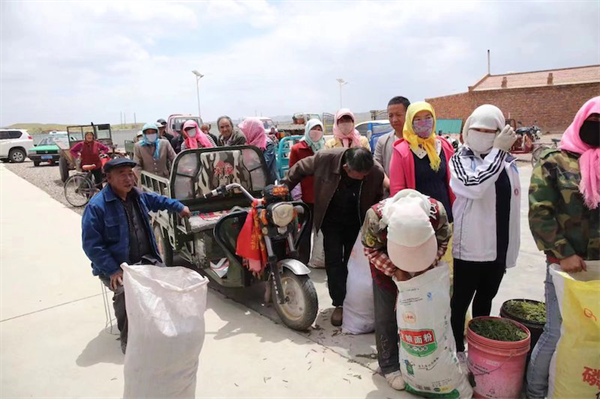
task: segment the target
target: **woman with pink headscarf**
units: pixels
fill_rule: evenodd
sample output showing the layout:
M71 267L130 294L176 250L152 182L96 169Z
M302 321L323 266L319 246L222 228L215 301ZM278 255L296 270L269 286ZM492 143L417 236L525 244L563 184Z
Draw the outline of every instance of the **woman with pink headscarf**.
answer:
M206 148L211 148L216 146L211 141L208 136L201 131L197 123L193 120L187 120L184 124L181 132L184 138L184 140L181 146L181 151L189 149Z
M266 163L269 175L268 176L268 183L272 183L279 178L277 170L276 157L276 147L272 140L267 137L263 123L259 118L246 118L243 122L238 125L239 128L246 138L246 144L252 146L256 147L263 151L264 158Z
M529 193L529 222L531 231L539 249L545 252L548 265L557 263L564 272L575 273L587 270L586 261L600 260L600 97L595 97L586 102L577 113L573 121L564 133L559 148L546 151L533 171ZM527 397L532 398L544 398L548 390L550 363L561 334L561 318L554 284L548 271L545 283L546 324L543 333L533 351L527 374Z
M361 136L359 132L355 129L355 116L349 109L343 108L337 111L333 127L333 133L334 137L325 143L325 149L338 148L349 148L361 146L371 151L371 149L367 137Z

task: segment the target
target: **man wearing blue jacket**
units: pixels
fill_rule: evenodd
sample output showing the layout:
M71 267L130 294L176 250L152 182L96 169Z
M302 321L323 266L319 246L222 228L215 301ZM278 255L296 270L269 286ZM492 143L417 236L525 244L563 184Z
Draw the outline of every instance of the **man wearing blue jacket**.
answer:
M104 168L108 183L100 193L92 198L85 210L82 220L82 236L83 250L91 261L93 274L99 277L105 285L114 292L113 303L121 340L121 348L124 354L127 342L127 318L124 295L121 264L147 264L162 265L148 215L149 211L167 210L173 213L177 212L182 217L190 217L190 210L179 201L152 193L145 193L135 187L135 179L133 169L137 164L130 159L120 158L109 161Z

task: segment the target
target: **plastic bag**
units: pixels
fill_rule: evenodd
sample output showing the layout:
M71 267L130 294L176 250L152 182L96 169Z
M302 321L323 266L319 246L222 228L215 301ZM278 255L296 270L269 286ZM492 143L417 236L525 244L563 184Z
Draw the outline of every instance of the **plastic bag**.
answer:
M208 279L189 269L181 267L131 266L123 265L125 298L128 318L128 342L124 366L124 398L194 398L195 394L199 355L204 342L205 332L204 314L206 305Z
M468 370L460 365L456 355L456 346L450 322L451 313L450 304L450 277L448 265L442 262L439 266L407 281L397 282L398 292L396 312L400 338L400 360L401 370L408 392L432 398L470 398L473 392L467 377Z
M314 233L312 237L313 241L312 252L311 256L308 267L309 266L313 268L325 268L325 260L323 242L323 236L322 231L318 233Z
M600 397L600 284L600 261L587 261L587 271L571 274L562 271L559 265L554 264L550 266L550 273L552 277L562 318L561 335L550 365L549 392L548 398L591 398Z
M363 334L372 332L375 328L373 285L369 263L368 259L364 253L364 248L359 235L353 248L348 264L348 275L347 280L346 295L343 308L343 319L342 330L344 333L357 334Z

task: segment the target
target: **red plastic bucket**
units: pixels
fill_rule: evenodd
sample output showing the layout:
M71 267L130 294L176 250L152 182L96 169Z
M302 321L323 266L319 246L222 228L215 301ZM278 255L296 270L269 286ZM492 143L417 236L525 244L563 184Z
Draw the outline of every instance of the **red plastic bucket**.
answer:
M531 335L528 329L521 324L509 319L494 317L478 317L470 321L467 332L468 352L468 360L469 370L473 374L475 382L474 393L474 398L519 398L522 388L527 356L530 346ZM520 341L510 342L492 340L481 336L472 331L470 327L473 322L482 319L499 319L514 324L527 333L527 338Z

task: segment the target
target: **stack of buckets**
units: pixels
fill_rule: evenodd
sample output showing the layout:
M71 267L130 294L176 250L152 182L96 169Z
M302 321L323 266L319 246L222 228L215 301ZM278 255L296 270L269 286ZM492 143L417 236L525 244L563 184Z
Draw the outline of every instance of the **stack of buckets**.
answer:
M530 350L531 334L527 327L513 320L502 318L503 320L514 324L527 333L527 337L521 341L509 342L492 340L481 336L472 331L470 326L473 321L484 319L501 319L496 317L478 317L470 321L467 333L469 370L473 374L475 382L474 393L474 398L519 398L522 390L527 357Z

